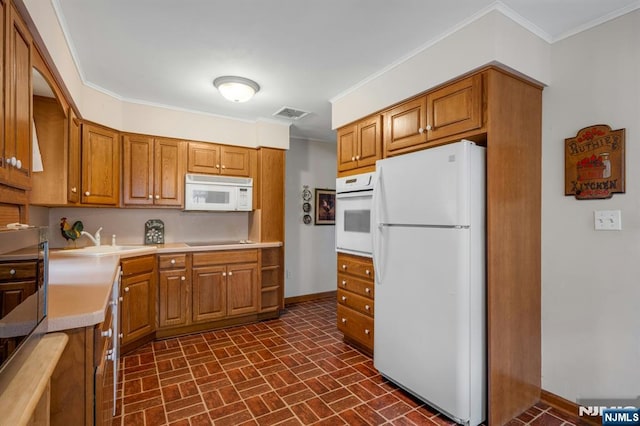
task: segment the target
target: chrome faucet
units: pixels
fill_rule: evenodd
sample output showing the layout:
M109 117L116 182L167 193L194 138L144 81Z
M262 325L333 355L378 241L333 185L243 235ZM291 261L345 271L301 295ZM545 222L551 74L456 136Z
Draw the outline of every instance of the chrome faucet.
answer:
M101 227L95 232L95 236L85 231L82 231L81 234L87 237L92 241L95 246L100 246L101 244L101 237L100 233L103 228Z

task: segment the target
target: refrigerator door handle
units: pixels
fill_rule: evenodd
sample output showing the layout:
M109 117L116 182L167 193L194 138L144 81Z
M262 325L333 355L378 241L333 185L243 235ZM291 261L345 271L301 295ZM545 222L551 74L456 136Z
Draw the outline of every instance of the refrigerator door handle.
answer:
M380 186L382 179L382 169L380 166L376 173L375 181L373 187L371 218L372 243L373 243L372 255L373 263L376 279L376 284L381 283L377 278L382 276L382 271L380 267L381 247L381 239L379 233L381 233L383 228L382 224L378 223L380 200Z

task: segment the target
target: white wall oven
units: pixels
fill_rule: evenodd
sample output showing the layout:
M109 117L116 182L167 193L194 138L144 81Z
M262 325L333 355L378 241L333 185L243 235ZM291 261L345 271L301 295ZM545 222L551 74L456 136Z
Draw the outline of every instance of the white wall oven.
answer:
M372 256L371 210L372 206L373 188L375 177L374 172L338 178L336 182L336 250L340 252L369 257Z

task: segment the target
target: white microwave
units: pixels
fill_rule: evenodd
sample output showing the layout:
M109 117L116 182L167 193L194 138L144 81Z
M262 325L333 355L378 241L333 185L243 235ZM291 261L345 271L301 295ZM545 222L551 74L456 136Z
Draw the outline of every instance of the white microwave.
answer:
M247 178L190 174L185 174L185 210L208 211L251 211L253 194L252 187L252 178Z

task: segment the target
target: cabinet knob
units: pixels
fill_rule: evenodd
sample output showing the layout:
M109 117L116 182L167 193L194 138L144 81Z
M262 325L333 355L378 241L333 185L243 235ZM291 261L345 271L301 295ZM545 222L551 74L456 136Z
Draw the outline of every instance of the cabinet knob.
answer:
M103 331L101 332L101 336L104 337L111 338L113 334L113 332L111 328L107 329L109 330Z
M343 270L346 270L347 269L347 265L345 264L343 264L342 267Z
M186 279L186 277L185 276L181 276L181 281L185 281Z
M155 195L155 199L160 199L160 195Z
M124 290L125 293L128 293L130 289L128 288L130 287L125 287Z
M344 301L348 300L347 299L347 297L346 296L342 296L341 300Z
M352 156L351 159L351 161L355 161L355 157Z
M153 195L151 194L149 194L148 198L151 199L153 199Z
M219 169L221 167L219 166L221 165L217 164L216 163L215 168Z
M227 275L226 271L225 273L224 271L222 274L223 277Z
M85 194L85 196L90 196L90 192L88 191L86 191Z
M360 158L360 155L358 155L354 158L357 160L361 159Z
M77 193L77 187L72 187L71 190L72 193Z
M234 275L233 274L232 271L228 272L229 277L230 276Z
M176 262L176 260L175 259L171 259L170 262L171 264L175 264Z
M344 324L348 321L347 320L346 318L342 318L341 322Z
M15 167L19 170L21 169L22 164L20 160L17 160L16 163Z
M119 301L122 302L123 301L123 297L119 297Z
M344 280L342 282L343 287L346 287L347 286L347 282L348 281Z
M433 129L434 128L430 125L427 125L426 128L427 131L429 131Z
M364 332L367 336L368 335L370 334L370 330L369 329L365 329Z
M119 333L118 337L121 339L123 338L123 333Z
M222 169L226 169L226 166L224 165L222 165Z
M425 129L421 127L418 129L418 131L421 135L422 134L424 133Z
M371 273L371 272L368 268L366 271L365 269L365 274L368 275L372 274Z
M10 275L14 275L16 274L16 270L14 269L12 269L9 271Z
M371 289L370 291L370 288L365 288L365 292L368 293L370 293Z
M365 305L365 310L370 311L370 306L369 305Z
M10 165L15 167L17 163L17 159L14 157L12 157L7 159L7 163L11 164Z

